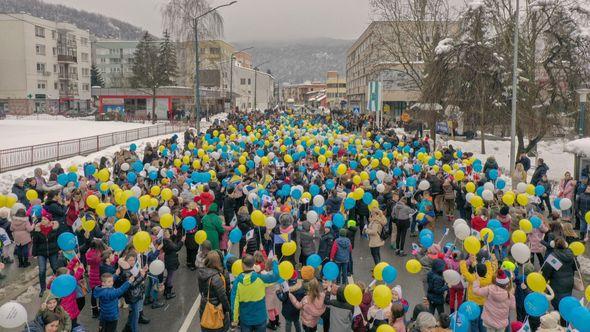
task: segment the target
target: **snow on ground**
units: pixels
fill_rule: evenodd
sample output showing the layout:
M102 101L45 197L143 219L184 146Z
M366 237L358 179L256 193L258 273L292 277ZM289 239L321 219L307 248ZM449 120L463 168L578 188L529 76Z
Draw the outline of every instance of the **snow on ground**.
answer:
M54 117L54 119L42 119L38 120L33 116L25 119L8 118L4 120L0 121L0 149L12 148L79 138L132 129L143 127L151 124L108 121L93 121L59 117Z
M568 141L563 139L556 139L549 141L543 141L538 144L538 148L539 158L543 158L549 168L548 175L549 180L558 181L562 178L565 172L569 171L573 173L574 167L574 154L568 152L564 152L564 148ZM500 167L504 169L503 174L509 176L510 145L510 141L485 140L486 154L484 155L481 154L481 143L479 139L467 141L458 141L448 140L447 143L453 145L453 147L458 148L465 152L473 152L474 156L484 162L490 156L494 156ZM529 172L529 180L534 170L533 167ZM536 159L532 157L531 164L535 165Z
M10 193L15 180L20 177L24 178L33 176L34 169L38 168L42 169L47 178L49 172L55 163L59 162L65 170L72 165L77 165L80 173L82 172L82 164L89 161L99 161L102 156L111 157L121 149L128 149L133 142L137 145L137 151L141 158L145 147L148 142L153 145L162 140L171 137L173 133L165 135L152 137L112 146L98 152L85 156L77 156L53 162L46 163L9 172L1 173L0 180L0 193L5 194ZM221 113L211 117L211 121L218 119L224 121L227 117L227 113ZM212 122L208 122L203 119L201 121L201 131L206 131L210 126ZM177 142L184 142L184 138L183 133L177 133L179 137Z

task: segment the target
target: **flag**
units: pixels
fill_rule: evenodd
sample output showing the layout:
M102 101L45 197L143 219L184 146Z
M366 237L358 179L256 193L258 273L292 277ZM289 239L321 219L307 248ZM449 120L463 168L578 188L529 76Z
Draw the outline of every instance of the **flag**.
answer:
M532 332L532 330L529 324L528 319L523 323L523 326L517 331L520 332Z
M563 263L552 254L550 254L549 256L548 254L546 261L544 262L548 264L556 270L558 270L562 267Z

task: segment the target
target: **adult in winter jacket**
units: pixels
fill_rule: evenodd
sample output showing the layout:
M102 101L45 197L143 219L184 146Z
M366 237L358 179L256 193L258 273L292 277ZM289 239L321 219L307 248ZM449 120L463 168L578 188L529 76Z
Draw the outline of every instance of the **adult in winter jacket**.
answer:
M212 203L209 208L206 216L202 220L203 229L207 234L207 239L211 242L213 251L220 249L220 237L225 231L222 224L221 218L217 215L218 211L218 207L216 203Z
M29 222L29 218L26 217L26 213L24 208L19 208L16 212L12 219L10 227L16 247L15 248L15 254L18 260L19 267L27 267L31 264L28 261L29 251L29 247L32 241L31 234L34 228L33 224Z
M207 212L212 204L215 202L215 197L210 190L208 186L209 185L206 185L203 190L201 194L194 197L194 201L202 206L204 206L204 211Z
M435 259L432 264L432 268L427 277L428 288L427 293L427 298L429 302L430 313L434 314L436 310L440 316L444 312L445 294L448 290L448 287L442 275L442 274L445 269L445 264L444 260L440 259Z
M178 255L178 251L180 251L183 245L185 238L176 235L170 236L170 231L164 231L163 247L162 249L164 253L164 262L167 273L165 284L164 294L167 300L174 298L177 295L172 291L173 285L174 276L180 265Z
M407 236L407 232L411 224L411 220L412 216L416 211L410 207L407 202L407 198L402 197L394 207L392 212L392 216L397 228L395 244L396 242L396 249L395 253L400 256L404 256L406 255L404 251L405 247L405 241Z
M539 158L537 161L537 166L535 170L531 179L531 184L535 185L536 186L541 179L544 174L546 174L549 169L549 168L544 162L543 158Z
M498 171L499 167L496 160L494 156L489 156L484 164L483 171L488 179L489 177L489 171L494 169Z
M567 247L567 243L563 237L557 237L554 241L554 248L552 255L562 263L561 267L557 270L550 264L544 264L543 267L542 272L545 278L552 287L554 291L555 297L551 302L555 310L558 310L559 303L563 297L571 296L574 284L574 275L577 269L573 252Z
M303 265L307 265L306 261L309 256L316 253L316 247L315 243L314 238L310 231L312 225L308 221L304 221L301 226L301 230L299 233L299 237L301 252L299 258L299 262Z
M223 268L219 253L215 251L210 251L205 258L205 267L198 270L198 281L201 298L199 309L200 316L201 318L208 302L216 306L221 305L225 315L222 327L215 329L201 325L201 330L206 332L209 331L226 331L229 329L230 321L229 317L230 309L229 293L230 285L229 277Z
M42 296L46 289L46 278L47 264L48 260L54 275L57 271L58 265L58 254L59 248L57 242L59 224L55 221L51 221L46 218L42 218L41 222L37 224L31 233L33 245L32 255L37 257L39 269L40 297Z
M326 212L329 214L334 214L339 212L342 202L342 198L339 197L336 190L333 190L330 194L330 195L326 201Z
M334 235L333 235L329 226L324 225L322 229L323 233L320 238L320 241L318 250L318 254L322 259L322 261L328 260L330 256L330 252L334 241Z
M510 280L506 275L503 270L499 270L497 274L495 283L482 288L477 280L473 286L473 292L486 299L481 317L484 325L488 332L504 332L509 323L509 319L510 309L514 310L516 307L515 298L513 292L510 288Z
M524 171L527 172L531 167L531 163L530 158L525 154L527 153L522 153L518 161L518 163L522 164Z
M17 178L15 182L12 187L11 192L15 194L17 197L17 201L23 204L28 208L30 204L27 198L26 197L26 189L24 183L24 179L22 178Z
M67 224L66 223L66 219L67 207L61 203L61 199L57 191L48 192L44 206L44 209L51 215L53 220L59 222L59 230L60 234L68 230Z
M369 246L373 260L375 265L381 262L380 249L385 243L381 237L381 233L387 222L386 218L382 211L378 208L373 208L371 212L369 220L369 225L366 227L365 232L369 237Z
M548 181L546 173L537 184L543 186L545 190L543 194L541 195L540 200L541 198L541 203L539 203L541 210L544 210L543 206L543 202L544 203L550 215L552 214L552 207L550 201L550 196L552 188L551 183Z
M350 331L352 328L352 324L354 307L347 302L344 295L344 286L340 286L332 285L332 296L335 292L335 298L327 301L330 311L330 331Z
M285 331L290 332L291 330L291 326L293 325L296 332L301 332L300 314L300 310L295 307L291 302L289 298L289 294L291 294L299 301L301 301L305 295L305 291L303 287L303 282L299 278L298 280L290 279L288 282L289 288L286 292L282 289L277 290L277 296L282 303L281 313L285 321Z
M346 284L348 275L348 266L351 259L352 245L350 240L347 236L348 231L345 229L339 229L339 236L333 243L330 253L330 259L336 263L339 267L339 276L337 280L342 284Z
M512 179L512 183L513 189L517 189L516 188L519 183L526 183L527 181L527 174L522 164L521 163L517 163L511 177Z
M570 172L565 172L564 177L559 184L558 193L558 197L562 199L565 198L569 199L573 202L574 198L576 182L571 176ZM562 221L571 221L572 213L572 208L562 210Z

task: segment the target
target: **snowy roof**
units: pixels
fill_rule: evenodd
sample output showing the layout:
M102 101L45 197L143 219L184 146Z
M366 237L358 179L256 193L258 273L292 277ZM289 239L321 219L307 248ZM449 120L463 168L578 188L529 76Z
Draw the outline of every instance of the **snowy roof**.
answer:
M409 107L413 110L428 111L432 111L432 110L436 111L440 111L443 109L441 105L437 103L417 103Z
M590 137L585 137L587 138L583 138L575 140L569 142L565 144L564 151L567 152L574 153L574 154L586 157L590 157Z

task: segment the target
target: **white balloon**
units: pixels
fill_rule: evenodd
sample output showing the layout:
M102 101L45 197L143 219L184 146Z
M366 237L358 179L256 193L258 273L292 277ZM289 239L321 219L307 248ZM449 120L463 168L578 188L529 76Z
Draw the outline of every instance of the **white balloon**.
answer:
M531 255L530 249L526 244L522 243L517 243L512 245L511 250L511 254L516 261L521 264L522 264L526 263L530 258L530 254Z
M466 200L469 204L474 196L475 198L475 194L473 193L467 193L466 196Z
M147 169L149 173L153 172L157 172L158 169L154 166L148 166ZM147 163L146 165L148 165Z
M184 154L186 156L191 156L192 152L191 154L191 151L185 151Z
M527 184L522 182L520 183L518 183L517 187L517 191L520 193L525 193L527 188Z
M313 224L313 223L317 222L318 218L318 215L316 211L311 210L307 212L306 216L308 221Z
M317 195L313 198L313 202L314 206L318 207L322 207L323 206L325 202L324 197L320 195Z
M270 216L265 219L267 229L274 229L277 223L277 220L272 216Z
M146 175L147 175L145 170L143 170L139 172L140 177L144 177L145 179Z
M493 183L491 182L487 182L483 185L484 189L484 190L488 190L492 192L493 192L495 188Z
M27 322L27 312L25 308L18 302L11 301L6 303L0 307L0 326L8 329L15 328L19 327Z
M164 272L165 268L165 264L161 260L155 259L149 266L149 271L152 275L156 276L160 275Z
M422 180L418 185L418 189L422 190L423 191L428 190L430 187L430 183L428 181L424 180Z
M255 202L258 198L258 195L256 193L252 192L250 193L249 193L247 197L248 197L248 202L249 200L250 204L254 204L254 200Z
M272 161L275 157L275 153L274 152L270 152L267 157L268 157L268 159Z
M461 282L461 278L460 274L457 271L449 269L443 272L443 277L446 282L449 286L454 286L460 283Z
M219 160L221 156L221 154L217 151L215 151L211 153L211 155L215 160Z
M260 163L261 159L261 156L260 158L257 154L253 159L256 165L258 165Z
M177 188L173 188L172 190L173 194L173 196L178 196L179 194L178 190Z
M141 195L141 189L137 186L133 186L131 189L131 190L134 194L135 197L140 197Z
M376 176L378 180L383 181L386 175L386 173L384 171L380 170L378 172L377 170Z
M453 227L455 227L460 224L464 224L467 225L467 222L463 219L459 218L455 220L453 224Z
M484 201L492 201L494 198L493 192L489 190L485 189L482 193L482 197Z
M385 190L385 185L381 183L382 184L378 184L376 188L379 193L383 193Z
M560 200L559 204L560 210L568 210L572 205L572 201L568 198L564 198Z
M163 206L161 207L160 207L158 211L158 215L161 217L162 215L170 213L170 208L167 206Z
M166 178L167 173L167 169L166 168L162 168L160 171L160 175L165 178Z
M122 169L120 170L127 171L128 171L130 167L131 166L127 163L122 163L124 164L121 164L120 168Z
M460 240L463 240L469 236L470 234L471 236L471 231L470 227L466 224L459 224L454 227L455 236Z

